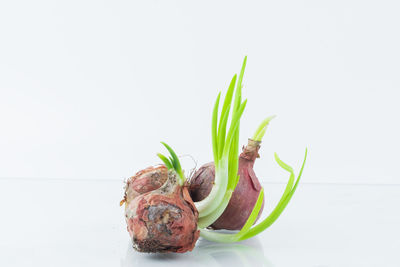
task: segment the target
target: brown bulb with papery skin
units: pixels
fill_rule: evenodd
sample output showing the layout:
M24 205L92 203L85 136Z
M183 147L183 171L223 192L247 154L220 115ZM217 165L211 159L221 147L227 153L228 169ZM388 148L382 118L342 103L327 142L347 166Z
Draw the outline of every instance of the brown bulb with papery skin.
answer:
M239 181L232 195L227 207L223 213L210 227L214 229L239 230L243 227L251 213L262 188L253 168L256 158L259 158L258 150L259 151L261 142L250 139L249 138L247 146L244 146L242 152L239 157L238 172L240 176ZM215 166L213 162L211 162L204 165L191 177L189 191L190 195L195 202L202 200L208 196L212 188L215 178ZM261 209L258 215L257 220L260 216L264 206L264 200Z
M121 206L124 202L128 206L131 200L142 194L155 190L159 188L167 181L168 177L168 168L164 165L157 165L155 166L151 166L138 172L133 176L128 179L125 186L124 199L120 202Z
M167 171L166 174L167 179L163 185L157 189L149 191L145 193L137 195L134 198L126 197L126 204L125 213L128 231L132 240L134 248L140 252L147 252L152 253L159 252L163 253L170 252L184 253L193 249L199 236L199 231L197 228L198 212L190 196L186 185L179 186L177 174L173 171ZM140 176L156 171L156 173L163 174L159 177L161 178L165 175L165 168L152 169L144 171ZM141 181L140 184L148 185L153 183ZM133 196L136 194L131 194L127 192L126 196ZM127 190L128 192L130 187L128 183ZM139 192L136 189L132 187L135 192Z

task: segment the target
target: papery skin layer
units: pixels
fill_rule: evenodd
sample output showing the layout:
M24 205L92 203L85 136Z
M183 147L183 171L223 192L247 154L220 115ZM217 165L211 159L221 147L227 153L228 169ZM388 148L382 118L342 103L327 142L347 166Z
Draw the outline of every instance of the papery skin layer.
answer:
M128 205L133 199L142 194L155 190L159 188L167 181L168 177L168 168L164 165L158 165L154 166L151 166L138 172L127 180L125 188L124 199L123 201Z
M181 253L191 251L194 247L199 235L199 231L197 228L198 212L190 196L186 185L180 186L177 181L176 173L172 171L168 171L168 181L160 188L138 196L129 202L126 208L126 216L127 228L132 240L134 248L139 251L152 253L157 252L165 253L166 252L174 252Z

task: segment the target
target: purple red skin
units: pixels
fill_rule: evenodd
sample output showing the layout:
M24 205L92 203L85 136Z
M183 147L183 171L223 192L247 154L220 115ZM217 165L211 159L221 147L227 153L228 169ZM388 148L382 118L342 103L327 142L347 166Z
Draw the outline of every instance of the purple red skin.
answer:
M260 142L249 139L247 146L243 147L243 150L239 157L238 173L240 177L239 181L227 207L224 212L210 227L214 229L239 230L242 228L250 215L262 188L256 175L253 168L256 158L260 158L258 152L260 148ZM215 177L215 167L213 161L202 166L192 177L190 182L189 192L194 202L199 201L207 197L211 190ZM260 217L264 206L264 201L263 203L257 219Z
M201 166L194 174L191 178L190 182L189 192L192 199L195 203L204 199L208 196L211 191L213 183L214 183L215 175L215 167L214 162L210 162Z

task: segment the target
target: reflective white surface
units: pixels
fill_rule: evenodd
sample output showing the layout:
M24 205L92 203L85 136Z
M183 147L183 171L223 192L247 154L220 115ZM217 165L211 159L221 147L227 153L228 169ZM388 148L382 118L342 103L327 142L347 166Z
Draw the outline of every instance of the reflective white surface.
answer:
M338 266L400 266L398 254L400 250L400 222L399 207L400 199L400 186L384 185L341 185L301 184L292 201L277 223L256 238L234 244L217 244L200 239L192 253L158 255L137 253L131 247L123 216L123 208L119 207L123 185L122 181L89 180L0 179L0 266L164 266L313 266L317 267ZM265 184L267 201L265 213L271 210L283 189L284 184Z

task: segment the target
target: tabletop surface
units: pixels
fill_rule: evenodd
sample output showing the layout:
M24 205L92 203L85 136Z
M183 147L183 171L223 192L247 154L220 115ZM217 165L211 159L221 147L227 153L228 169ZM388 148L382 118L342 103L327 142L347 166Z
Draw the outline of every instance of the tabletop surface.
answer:
M0 208L1 212L0 229L0 266L125 266L295 266L312 266L316 267L345 266L400 266L400 214L399 210L400 196L400 185L305 184L301 184L288 207L275 224L257 237L236 244L217 244L200 239L192 252L183 254L142 254L132 250L123 215L123 208L118 205L123 193L123 181L115 180L83 180L39 179L10 179L2 178L0 182ZM263 216L272 210L284 188L284 184L265 184L266 204Z

